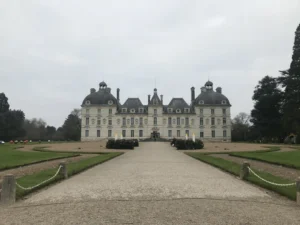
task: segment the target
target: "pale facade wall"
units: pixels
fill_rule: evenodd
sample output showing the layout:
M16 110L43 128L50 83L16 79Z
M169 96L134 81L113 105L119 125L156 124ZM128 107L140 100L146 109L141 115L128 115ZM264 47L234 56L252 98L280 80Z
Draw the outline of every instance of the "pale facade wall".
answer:
M215 141L231 141L231 130L230 107L214 106L197 106L195 109L195 114L175 114L162 114L162 107L156 106L148 106L148 114L134 114L129 113L125 114L116 114L117 110L116 105L109 106L107 105L96 106L92 105L82 107L82 118L81 141L91 141L100 140L105 138L114 138L115 134L121 135L123 130L126 130L126 138L131 138L131 130L134 130L134 138L149 138L154 127L157 127L162 138L185 138L186 130L189 130L189 138L194 133L196 137L204 140ZM143 137L139 137L139 131L143 130ZM134 117L134 126L131 125L131 118ZM157 117L157 125L154 125L154 117ZM177 125L177 118L180 117L180 126ZM126 126L123 126L123 118L126 118ZM168 123L168 118L171 117L171 127ZM185 118L188 118L189 124L185 124ZM203 125L200 125L200 118L203 118ZM215 137L212 137L212 130L215 130ZM169 137L169 130L173 131L171 137ZM140 118L142 118L143 123L140 127ZM99 138L96 131L100 130L100 136ZM154 115L154 109L157 109L157 115ZM215 125L212 125L212 117L215 121ZM226 124L223 124L223 118L226 118ZM177 137L177 131L180 130L180 136ZM226 137L223 137L223 132L226 131ZM203 137L199 137L201 132L203 132ZM212 114L211 109L214 109L214 114ZM109 137L109 131L111 131L111 136ZM223 114L223 109L225 109L225 114ZM108 123L111 119L111 125ZM109 112L111 108L111 115Z

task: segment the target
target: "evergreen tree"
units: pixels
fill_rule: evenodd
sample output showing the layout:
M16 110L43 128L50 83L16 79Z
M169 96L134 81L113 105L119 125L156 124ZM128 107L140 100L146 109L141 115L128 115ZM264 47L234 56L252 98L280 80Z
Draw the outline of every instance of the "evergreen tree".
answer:
M8 98L6 97L4 93L0 93L0 113L4 113L8 111L10 106L9 106L8 102Z
M281 71L282 76L278 78L279 81L285 89L284 96L283 107L284 121L284 125L285 129L288 133L293 132L297 133L300 137L300 23L295 33L295 38L293 50L292 61L289 69L285 71ZM300 138L297 139L300 141Z
M73 113L71 113L65 121L62 128L63 128L63 130L64 138L68 140L73 140L75 141L80 140L81 134L81 122L79 116Z
M251 120L250 120L253 124L253 128L259 131L261 138L266 138L270 139L272 138L281 139L282 135L282 106L283 94L278 85L276 78L268 77L270 76L265 76L259 83L254 90L254 94L252 98L255 101L254 108L251 112Z

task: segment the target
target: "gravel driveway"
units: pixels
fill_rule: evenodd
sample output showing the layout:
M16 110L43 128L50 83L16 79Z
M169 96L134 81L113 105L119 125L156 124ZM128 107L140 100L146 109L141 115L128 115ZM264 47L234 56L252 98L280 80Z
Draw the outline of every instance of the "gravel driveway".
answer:
M295 207L295 203L281 198L274 198L263 190L249 184L173 149L168 143L141 143L139 148L89 170L31 196L26 200L0 210L0 218L4 224L136 224L299 224L298 214L299 208Z

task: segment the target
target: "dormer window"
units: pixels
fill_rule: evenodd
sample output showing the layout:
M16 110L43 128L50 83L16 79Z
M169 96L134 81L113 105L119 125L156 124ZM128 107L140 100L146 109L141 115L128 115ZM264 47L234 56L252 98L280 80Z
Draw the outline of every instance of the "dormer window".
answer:
M221 104L227 104L226 100L222 100Z
M143 108L139 108L139 113L143 113L144 111L144 109Z
M122 108L122 113L126 113L127 112L127 108Z
M168 113L172 113L173 109L172 111L172 108L168 108L167 111L168 109Z
M200 99L199 104L204 104L204 102L205 101L201 100Z
M176 113L181 113L181 110L180 109L176 109Z
M88 100L86 100L85 103L86 105L90 105L90 101Z
M185 108L184 111L185 113L189 113L190 109L189 108Z
M154 105L157 105L158 103L157 99L154 99L153 102Z
M135 113L135 109L131 109L130 111L131 113Z
M112 99L111 101L110 99L108 102L108 105L112 105L113 103Z

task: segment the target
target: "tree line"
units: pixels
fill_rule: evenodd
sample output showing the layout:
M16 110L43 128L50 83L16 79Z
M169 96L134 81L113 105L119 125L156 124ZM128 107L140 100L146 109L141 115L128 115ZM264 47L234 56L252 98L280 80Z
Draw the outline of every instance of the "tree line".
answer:
M232 120L232 141L251 141L274 142L285 142L286 138L298 136L297 137L295 142L300 143L300 23L296 30L291 63L289 69L280 71L280 75L277 77L266 76L260 80L255 88L254 93L252 98L254 102L254 107L249 115L246 113L240 113Z

